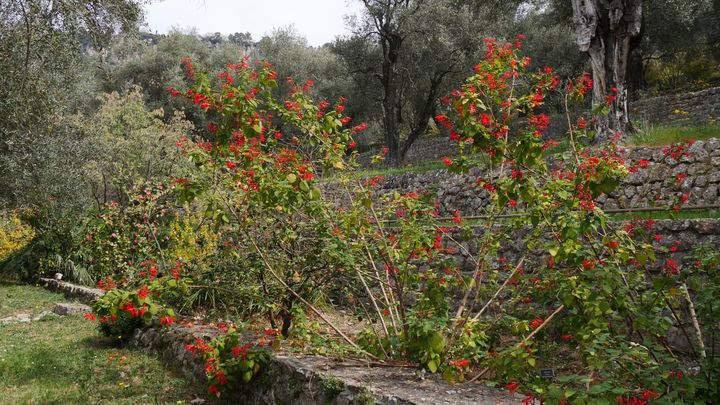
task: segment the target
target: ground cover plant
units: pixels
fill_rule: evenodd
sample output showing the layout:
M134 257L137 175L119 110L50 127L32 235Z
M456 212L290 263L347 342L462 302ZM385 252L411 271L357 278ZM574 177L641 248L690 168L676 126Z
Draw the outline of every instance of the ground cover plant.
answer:
M277 74L269 64L232 64L214 76L201 71L187 58L183 63L192 88L183 94L171 87L168 92L196 104L207 114L212 139L183 140L178 144L196 167L188 177L175 178L166 194L176 196L188 212L200 213L217 235L216 246L228 259L221 269L234 275L219 286L249 303L247 313L265 317L271 334L286 338L302 328L303 311L309 311L339 336L351 353L379 362L410 361L451 381L478 380L524 394L526 403L631 403L717 400L715 342L704 342L718 330L713 303L718 299L715 288L706 288L717 276L704 255L696 266L684 267L671 255L659 259L652 238L652 221L632 222L626 227L610 226L610 217L594 204L596 198L615 189L629 172L643 169L643 162L624 162L615 138L607 144L593 147L592 116L568 117L568 150L550 164L545 158L554 144L542 138L550 119L538 110L549 95L559 91L566 104L583 98L594 86L588 74L562 83L550 68L529 72L529 58L521 56L522 36L510 45L486 39L486 55L462 86L443 99L448 111L434 118L448 129L459 155L442 160L450 171L465 172L481 166L484 174L476 179L477 191L491 198L476 236L457 212L451 226L438 220L433 202L425 192L389 193L380 198L373 192L377 179L360 177L355 170L352 135L366 128L345 115L344 99L332 102L311 98L312 81L298 84L286 79L292 90L286 100L276 101ZM95 306L100 320L120 311L136 318L158 279L175 284L186 275L183 262L172 256L174 238L157 230L149 212L134 226L147 229L142 244L127 233L107 236L134 241L116 250L122 280L102 280L111 292ZM188 346L206 361L211 394L220 396L232 380L249 382L266 356L238 339L231 327L227 336ZM354 337L323 311L320 302L340 304L352 308L366 328ZM693 347L691 353L678 353L666 343L667 331L678 323ZM452 257L467 241L475 245L472 270L462 271ZM523 243L527 252L515 258L499 255L503 243ZM688 152L685 143L666 147L665 153L675 159ZM338 188L330 190L319 187L319 177L332 176ZM601 113L617 100L610 95L592 113ZM498 226L502 216L516 210L526 213ZM556 368L555 379L542 378L541 368ZM159 321L170 325L175 319L167 312Z

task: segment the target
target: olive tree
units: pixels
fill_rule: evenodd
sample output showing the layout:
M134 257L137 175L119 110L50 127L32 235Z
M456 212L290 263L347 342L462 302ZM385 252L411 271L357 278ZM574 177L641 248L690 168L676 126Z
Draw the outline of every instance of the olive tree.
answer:
M572 0L573 20L575 26L576 40L580 50L588 54L591 62L594 86L593 91L593 106L609 103L610 108L608 114L598 114L596 123L597 139L608 139L617 134L624 136L634 131L628 113L628 88L627 79L630 53L639 43L633 40L641 34L643 11L643 0L610 1L594 0Z
M9 0L2 2L0 9L0 75L4 80L0 90L0 203L8 206L37 205L62 195L69 204L73 201L72 163L78 160L77 138L64 125L64 117L83 107L88 90L86 85L91 79L83 52L90 48L98 49L106 45L113 34L121 30L132 30L141 16L140 2L132 0L98 0L90 3L76 0ZM62 192L63 186L68 186L67 192ZM57 171L55 166L66 169ZM67 175L67 181L60 175Z
M438 106L438 100L450 87L451 82L461 80L459 73L467 73L470 66L478 61L478 52L482 46L482 36L498 32L497 27L511 20L518 2L484 2L449 0L428 1L424 0L362 0L364 7L360 16L350 20L354 35L336 42L334 49L343 58L352 74L357 77L356 82L364 86L378 85L378 106L385 143L388 149L387 163L394 167L400 164L411 145L426 132Z

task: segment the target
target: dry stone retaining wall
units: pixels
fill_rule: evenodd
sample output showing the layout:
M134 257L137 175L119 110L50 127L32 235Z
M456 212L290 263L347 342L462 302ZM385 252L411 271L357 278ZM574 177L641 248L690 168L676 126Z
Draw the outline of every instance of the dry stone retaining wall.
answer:
M50 290L62 293L68 298L75 299L88 304L95 300L94 299L105 294L101 289L86 287L55 279L41 278L40 281L44 287Z
M631 120L638 120L644 123L654 125L696 125L712 123L720 123L720 86L708 89L692 92L686 92L666 95L633 101L629 105L629 112ZM409 149L405 160L406 164L416 164L431 161L437 161L444 156L452 156L456 154L456 145L445 136L419 138ZM550 127L546 131L546 138L557 140L566 139L567 127L565 115L559 114L550 114ZM361 153L358 160L365 168L370 165L371 158L377 151Z
M608 196L601 196L597 203L605 209L628 208L668 207L684 193L689 192L689 200L684 204L689 206L706 205L720 205L720 139L710 139L705 141L697 141L688 148L688 155L675 159L664 155L662 148L640 147L626 150L625 159L630 162L647 161L648 166L628 176L615 191ZM385 174L377 192L381 194L397 191L402 193L424 191L429 192L433 198L439 202L440 216L450 216L456 209L464 216L480 215L484 206L488 203L488 196L486 192L475 185L476 178L483 177L482 171L475 169L466 174L454 174L442 169L420 173ZM677 182L676 177L681 173L687 173L682 182Z
M720 87L716 87L698 91L678 93L643 99L632 102L629 107L629 114L632 120L638 119L651 124L677 125L717 123L720 118Z
M657 249L665 248L669 249L674 246L674 252L666 254L660 254L654 266L660 268L666 259L674 259L684 265L690 265L689 255L697 246L708 245L720 250L720 219L689 219L687 220L656 220L653 225L650 234L661 236L660 241L653 239L647 242L652 242ZM496 260L503 258L507 259L509 263L516 263L518 259L527 253L527 259L530 263L545 259L546 251L529 252L523 241L523 237L530 229L519 230L519 234L509 238L513 242L504 244L499 251ZM462 270L469 273L475 268L471 256L479 250L475 241L462 242L462 246L455 255L455 259ZM475 227L473 231L474 235L479 236L484 232L483 228ZM623 226L622 222L613 222L610 226ZM453 239L460 240L459 235L455 234Z

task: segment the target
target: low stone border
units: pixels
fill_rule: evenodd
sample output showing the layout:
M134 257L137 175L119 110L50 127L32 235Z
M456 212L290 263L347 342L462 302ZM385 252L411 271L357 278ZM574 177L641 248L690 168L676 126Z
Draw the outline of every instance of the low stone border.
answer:
M319 356L309 356L280 353L274 355L250 384L239 386L237 391L224 398L229 403L241 403L250 405L271 404L449 404L469 405L474 404L504 404L517 403L521 398L500 390L473 383L450 385L437 375L430 375L414 368L365 366L361 361L337 361ZM158 354L166 364L179 370L183 375L199 384L206 384L206 379L200 362L185 348L185 344L194 343L197 338L208 339L221 333L215 328L207 326L174 326L169 329L163 329L157 324L137 331L129 342L132 346Z
M472 383L450 385L437 375L430 375L413 368L383 367L370 367L358 361L337 361L319 356L294 355L286 353L275 354L250 384L242 385L233 393L223 399L228 403L241 403L250 405L273 404L334 404L338 405L357 404L456 404L461 405L506 404L517 403L521 397L512 395L507 392ZM184 347L199 338L208 340L222 333L216 327L205 325L188 325L177 324L168 329L154 323L144 328L136 330L129 342L130 346L159 355L166 365L177 370L190 380L202 385L207 384L202 363ZM104 294L99 289L89 288L53 279L40 279L45 287L88 302Z
M5 324L18 323L26 323L39 321L44 319L49 316L55 315L49 311L43 311L38 314L34 315L23 313L18 314L2 318L0 318L0 326Z
M104 295L103 291L99 289L82 286L60 280L45 278L40 278L40 282L42 286L50 290L62 293L68 298L75 299L87 304L91 304L97 297Z

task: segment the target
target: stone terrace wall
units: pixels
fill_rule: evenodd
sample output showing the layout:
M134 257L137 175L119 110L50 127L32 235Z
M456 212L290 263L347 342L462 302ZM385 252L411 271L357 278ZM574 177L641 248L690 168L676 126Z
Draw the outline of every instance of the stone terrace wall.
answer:
M686 192L690 194L686 205L719 205L718 189L720 185L720 139L711 139L706 141L697 141L688 148L688 155L681 157L677 160L665 155L661 148L638 148L627 151L627 159L636 162L642 159L650 161L649 167L629 175L618 189L605 198L599 199L605 209L637 207L664 206L671 204L673 199ZM677 180L680 173L685 173L686 177L679 182Z
M418 139L410 148L407 153L405 159L405 164L418 164L436 161L445 156L454 156L457 152L457 148L455 143L451 141L446 137L438 136ZM378 154L378 151L368 151L359 154L357 161L363 167L372 169L371 162L372 157Z
M62 293L68 298L76 299L87 304L91 303L98 297L104 295L103 291L99 289L82 286L60 280L45 278L40 278L40 283L46 288L50 290Z
M720 250L720 219L692 219L690 220L656 220L652 227L651 234L661 236L661 241L650 240L656 248L668 248L675 246L676 251L671 253L659 255L658 259L654 265L656 269L660 267L667 258L677 259L680 264L691 265L688 255L695 248L701 245L710 245ZM514 263L529 251L523 241L523 237L530 229L524 229L509 239L513 241L502 246L498 253L498 257L505 257L510 263ZM462 249L458 249L455 258L461 270L471 273L475 265L470 256L476 253L478 249L477 243L472 240L468 242L462 242ZM540 251L536 252L529 252L527 259L531 263L543 260L547 253ZM485 232L483 228L475 227L473 231L474 235L478 236ZM613 222L610 226L625 226L619 222ZM456 240L460 240L458 234L452 235Z
M681 125L715 123L720 122L720 87L707 89L693 92L678 93L643 99L631 102L629 106L629 113L632 120L639 120L650 124L673 125ZM438 160L444 156L452 156L456 154L455 144L446 137L439 136L435 137L420 138L409 149L405 160L405 164L416 164ZM546 135L548 139L560 140L566 138L567 127L564 115L553 114ZM371 157L379 152L374 151L361 153L357 161L365 167L369 167Z
M698 141L688 148L689 154L676 160L663 154L662 148L635 148L626 151L625 158L631 162L648 161L648 166L628 176L618 188L608 196L601 196L598 202L605 209L625 208L667 207L684 193L689 192L689 199L684 205L720 205L720 139L711 139L706 141ZM441 170L418 173L389 174L384 177L377 192L381 194L397 191L404 193L411 191L427 191L439 202L440 216L449 216L456 210L465 216L482 214L482 208L489 202L487 193L475 186L475 180L484 174L479 170L475 169L466 174L460 175ZM688 174L680 183L676 183L676 176L681 173Z
M653 124L674 125L685 124L704 124L710 122L718 122L720 118L720 87L707 89L693 92L685 92L644 99L632 102L629 107L629 113L632 120L638 119Z

